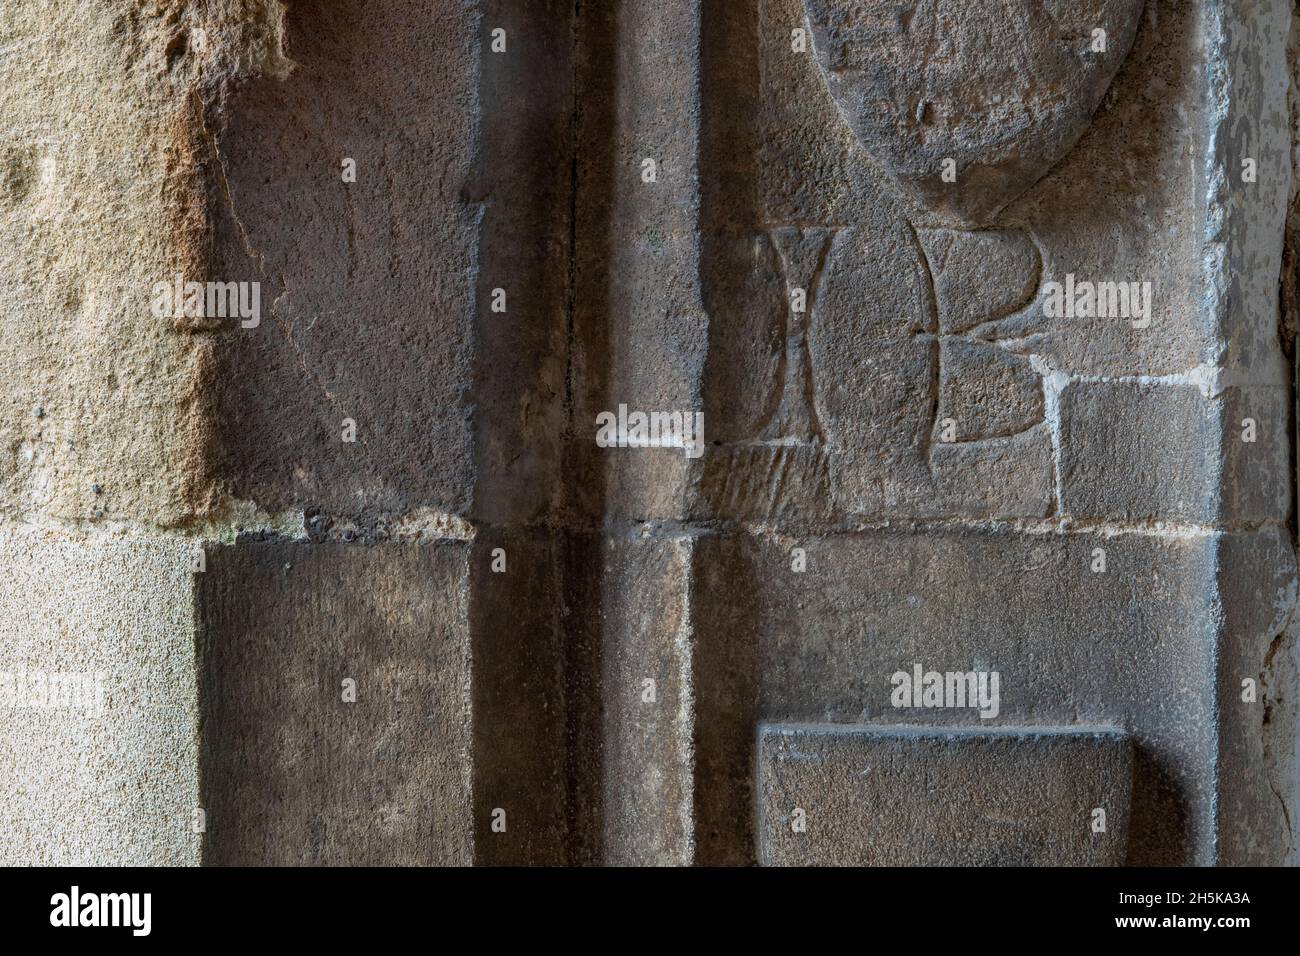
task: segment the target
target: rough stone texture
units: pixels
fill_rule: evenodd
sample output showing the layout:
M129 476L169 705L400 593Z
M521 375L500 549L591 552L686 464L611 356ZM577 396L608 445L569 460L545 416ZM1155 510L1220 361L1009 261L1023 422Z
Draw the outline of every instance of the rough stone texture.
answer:
M1217 499L1219 410L1194 384L1151 385L1129 382L1074 382L1064 388L1059 396L1061 457L1060 494L1063 511L1081 519L1103 519L1111 516L1134 522L1159 520L1192 524L1212 523ZM1179 468L1170 475L1169 462L1178 462Z
M1216 810L1220 862L1232 865L1273 866L1282 861L1280 850L1294 842L1292 800L1295 769L1295 705L1294 610L1296 599L1296 570L1293 544L1285 535L1274 533L1225 535L1219 543L1217 583L1220 589L1224 624L1220 639L1223 650L1217 683L1220 714L1219 775L1221 798ZM1255 693L1247 698L1244 681L1254 681Z
M0 182L0 239L6 251L0 360L8 375L0 407L0 487L5 515L49 515L70 520L147 520L170 526L212 511L216 495L210 455L215 430L207 407L217 354L214 331L201 321L157 319L149 311L153 284L182 273L198 282L209 278L207 103L203 94L213 76L285 71L277 48L267 50L258 39L279 3L248 3L219 30L220 3L187 8L182 2L159 2L149 11L133 3L8 3L0 17L3 80L0 84ZM207 26L211 36L202 51L186 46L184 37Z
M17 680L21 672L94 675L103 687L102 707L14 708L6 698L0 730L0 865L193 865L200 860L199 837L194 833L195 810L200 806L198 748L199 705L195 691L194 598L188 546L184 542L86 536L36 528L8 526L0 546L0 672Z
M466 595L467 543L389 544L370 547L265 541L212 549L197 583L201 724L200 797L207 814L203 860L216 865L379 864L449 865L473 862L470 778L470 650Z
M437 14L419 0L374 5L297 2L283 38L296 66L288 77L237 84L224 99L215 138L213 236L221 272L261 279L265 316L258 328L235 333L221 355L218 409L221 474L236 496L275 512L308 504L343 513L360 509L399 513L423 506L464 514L472 496L473 455L468 390L474 354L476 235L483 208L469 194L478 141L476 17L470 7L444 3ZM340 165L345 157L356 160L356 183L343 182ZM356 422L356 442L341 442L345 418Z
M1014 0L677 0L575 4L561 0L110 0L9 0L0 11L0 624L0 668L107 669L124 688L97 722L66 711L0 710L2 861L548 865L857 862L1220 864L1294 862L1297 777L1294 346L1300 197L1296 31L1287 0ZM1000 714L892 707L890 675L914 666L1001 674ZM152 316L151 286L179 274L189 281L260 282L261 322ZM597 446L596 415L619 408L705 415L703 451ZM1069 281L1151 283L1150 318L1053 315L1050 290ZM1116 805L1104 845L1078 830L1079 806L1095 791ZM780 827L787 791L817 812L813 844ZM846 768L867 750L887 762L896 784L861 783ZM1023 808L1013 836L988 813L996 803ZM975 792L956 785L971 761L991 762ZM885 820L886 842L864 843L863 819ZM339 699L356 670L358 702Z
M567 746L583 732L576 719L582 710L570 704L572 694L581 693L595 663L582 617L556 600L569 570L589 560L585 546L544 533L489 532L477 535L470 563L473 818L476 862L483 865L557 865L578 860L580 841L593 828L570 830L571 808L584 798L582 760L588 749ZM489 824L495 809L506 811L506 831L493 833ZM496 549L505 552L504 571L492 570Z
M1128 861L1149 866L1213 861L1212 797L1215 762L1213 708L1215 616L1200 597L1213 575L1213 540L1207 535L1173 539L1135 533L1115 535L931 529L923 535L902 529L811 540L738 537L701 540L695 547L696 595L711 612L697 623L697 857L702 863L755 863L757 850L746 822L753 813L753 727L761 722L894 724L901 721L940 728L1111 723L1126 728L1134 741L1133 829ZM916 663L935 671L991 670L1000 673L1001 707L996 719L983 720L973 710L893 708L889 676ZM790 548L806 547L808 571L790 571ZM1092 572L1093 549L1106 549L1107 572Z
M949 731L909 727L848 727L841 725L760 725L757 747L760 859L764 865L1011 866L1048 865L1057 866L1122 865L1125 859L1133 756L1122 731L1042 728ZM1105 830L1094 831L1094 810L1105 811ZM794 811L802 813L796 829Z
M691 863L694 825L691 769L694 723L694 690L692 672L692 544L690 539L649 540L634 532L629 539L605 541L604 607L601 694L606 706L601 771L605 825L602 859L620 865Z
M839 109L863 145L895 179L920 194L925 205L945 217L980 226L1037 181L1079 140L1132 44L1144 0L1059 0L1038 5L976 0L958 5L928 0L909 5L844 3L839 0L806 0L819 60ZM943 160L954 159L961 184L955 189L940 176ZM1093 50L1093 30L1106 30L1105 51Z

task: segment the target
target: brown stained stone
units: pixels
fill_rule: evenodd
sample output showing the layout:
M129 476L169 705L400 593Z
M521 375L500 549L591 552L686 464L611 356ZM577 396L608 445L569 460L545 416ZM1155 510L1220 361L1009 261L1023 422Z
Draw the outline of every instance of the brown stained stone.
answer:
M0 243L6 251L0 279L0 360L7 385L0 393L0 509L6 516L47 515L63 521L123 521L170 527L207 519L221 510L220 480L211 461L215 437L211 397L218 375L219 335L213 324L153 314L154 286L184 273L186 280L208 281L211 262L209 185L214 177L207 125L213 118L212 90L223 84L264 76L282 79L291 68L279 44L284 8L278 2L185 4L101 4L91 8L60 2L7 4L0 31L7 54L0 68ZM177 38L194 34L207 40L178 59L168 58ZM242 268L220 277L237 282L257 278ZM59 24L75 24L75 36L58 34Z

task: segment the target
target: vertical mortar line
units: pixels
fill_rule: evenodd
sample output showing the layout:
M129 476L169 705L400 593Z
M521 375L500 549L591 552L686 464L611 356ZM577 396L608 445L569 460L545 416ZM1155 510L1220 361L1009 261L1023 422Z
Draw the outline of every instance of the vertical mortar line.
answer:
M1207 108L1207 133L1198 169L1199 193L1204 215L1200 280L1202 284L1202 331L1207 341L1202 361L1218 365L1223 359L1218 343L1225 342L1228 269L1229 265L1227 239L1230 210L1223 164L1228 160L1226 142L1233 90L1226 4L1217 4L1202 10L1200 30L1205 39L1208 67L1204 97ZM1188 855L1191 862L1202 865L1213 864L1218 857L1221 724L1220 713L1220 671L1223 622L1219 569L1219 539L1216 534L1208 545L1206 585L1214 606L1207 648L1210 686L1208 706L1210 723L1206 773L1209 784L1209 805L1202 821L1189 821L1192 843ZM1224 434L1220 418L1216 447L1222 455Z
M681 789L679 811L683 842L677 863L687 865L694 863L695 837L694 803L695 799L695 721L696 717L694 680L695 636L693 616L695 551L696 535L692 534L685 538L684 587L682 598L682 618L675 641L675 650L678 656L678 677L680 684L677 720L677 739L680 749Z
M694 667L696 637L694 616L696 551L697 533L686 536L686 552L683 564L683 619L677 646L680 687L679 691L678 744L681 749L679 772L681 784L680 805L682 844L678 851L680 864L693 864L695 859L695 798L696 684ZM690 93L689 116L695 118L691 136L690 199L689 215L692 226L692 279L694 283L693 304L703 328L702 340L707 344L709 317L704 305L703 284L703 197L700 182L703 112L703 13L701 0L689 0L689 16L683 18L692 38L690 59L693 71ZM708 359L707 346L694 370L693 387L693 408L704 409L704 372ZM696 437L707 448L705 434ZM704 469L701 463L697 468L697 474ZM680 514L684 521L690 514Z

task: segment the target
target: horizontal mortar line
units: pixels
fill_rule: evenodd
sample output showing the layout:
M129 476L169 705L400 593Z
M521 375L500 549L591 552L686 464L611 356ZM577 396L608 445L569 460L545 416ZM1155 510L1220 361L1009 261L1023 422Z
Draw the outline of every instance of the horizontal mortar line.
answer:
M599 534L632 538L680 539L723 534L745 533L766 536L819 536L838 537L882 531L965 530L1052 534L1142 535L1170 539L1200 538L1231 534L1250 534L1287 528L1285 519L1273 519L1230 525L1170 522L1131 522L1046 518L975 518L957 515L921 517L895 516L869 516L849 522L825 524L788 525L778 520L612 518L602 522L579 523L560 520L512 524L463 519L473 530L464 540L496 534L544 533ZM389 538L379 535L377 540L406 540L411 535L396 535ZM338 537L336 532L326 537L332 541ZM244 529L245 533L257 533L257 529ZM463 540L443 535L448 540Z
M735 520L731 519L609 519L602 523L578 524L559 522L543 522L515 525L474 522L480 534L521 532L548 533L604 534L632 538L680 539L713 535L742 534L789 538L818 536L839 537L882 531L966 530L1072 535L1097 534L1102 536L1141 535L1174 540L1232 534L1248 534L1287 529L1287 521L1279 518L1231 525L1166 522L1118 522L1114 521L1048 518L975 518L957 515L918 517L890 515L871 516L840 523L793 525L774 519Z
M113 522L71 521L41 516L39 520L0 516L0 531L46 532L75 539L105 541L166 540L213 544L236 544L241 537L262 536L306 543L353 543L363 546L386 543L418 543L423 540L472 542L480 536L531 534L605 535L630 539L676 540L746 534L762 537L799 538L839 538L881 532L978 531L1040 536L1051 535L1145 536L1167 540L1201 539L1225 535L1288 531L1288 521L1281 518L1234 524L1147 521L1125 522L1103 519L1019 518L984 518L959 515L914 516L884 515L863 516L848 522L794 524L775 519L657 519L611 518L601 522L582 523L559 520L513 524L495 523L438 512L425 513L414 511L353 516L320 514L323 519L336 525L323 534L308 532L302 512L285 513L269 521L234 524L212 523L183 528L156 526L141 522ZM352 541L342 537L349 532L357 535Z
M174 525L160 525L136 519L98 520L68 518L29 513L16 514L0 512L0 531L8 529L29 533L43 533L72 540L97 541L179 541L219 543L233 540L246 528L253 533L284 535L301 534L301 516L297 520L297 531L274 518L261 522L251 521L246 525L231 524L225 519L186 522Z
M248 536L273 536L287 540L342 540L342 534L353 532L359 537L370 536L383 541L415 541L431 538L443 540L472 540L476 533L476 522L445 512L437 512L430 509L415 509L408 512L391 512L351 515L316 513L333 527L323 534L310 531L304 511L292 511L235 520L226 517L177 525L160 525L138 520L105 520L73 519L28 513L16 515L0 512L0 531L8 529L31 533L45 533L86 540L169 540L216 544L235 543L238 538Z
M1157 523L1145 524L1104 521L1061 521L1054 519L976 519L952 516L928 518L892 518L848 524L791 526L775 521L664 521L612 523L588 530L637 537L684 538L734 534L749 534L768 537L847 537L878 532L976 531L1019 533L1023 535L1095 535L1106 537L1125 535L1153 537L1168 540L1200 539L1231 534L1253 534L1271 530L1284 530L1287 524L1280 519L1233 526L1221 525Z

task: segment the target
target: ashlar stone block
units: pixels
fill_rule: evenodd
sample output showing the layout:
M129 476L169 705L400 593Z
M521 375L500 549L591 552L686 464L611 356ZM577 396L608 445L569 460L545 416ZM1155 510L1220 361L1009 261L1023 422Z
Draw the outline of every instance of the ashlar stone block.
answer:
M829 725L763 724L757 732L760 858L765 865L877 865L1056 866L1121 865L1125 858L1133 763L1128 737L1115 728L942 728Z

